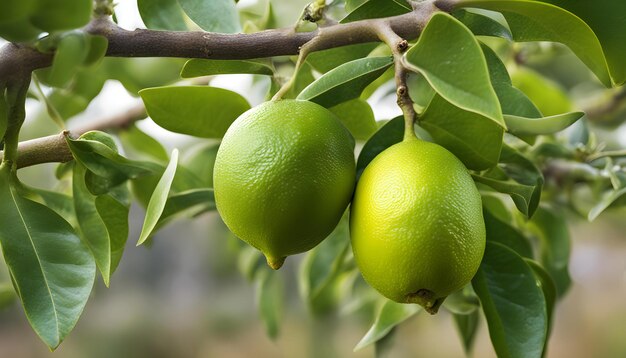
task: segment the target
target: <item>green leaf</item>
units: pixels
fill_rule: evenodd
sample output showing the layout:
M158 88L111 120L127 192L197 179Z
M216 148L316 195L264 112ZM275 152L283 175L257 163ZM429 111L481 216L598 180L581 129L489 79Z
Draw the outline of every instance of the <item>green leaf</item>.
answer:
M491 193L482 191L481 195L483 210L487 210L496 218L501 221L506 223L513 221L513 216L508 206L505 202L503 196L497 193Z
M478 328L479 320L480 316L478 310L476 310L468 314L453 314L456 329L459 334L461 338L464 350L467 356L469 356L473 346Z
M273 70L265 64L257 61L245 60L218 60L196 59L188 60L181 71L181 78L190 78L204 76L226 74L246 74L273 75Z
M66 120L80 113L86 109L92 99L99 94L106 80L105 76L100 72L83 69L77 72L74 76L69 87L61 89L57 88L52 90L47 97L44 97L60 116L62 119Z
M472 288L471 285L467 285L462 289L452 293L447 297L443 303L443 307L450 312L456 315L467 315L471 314L476 311L480 307L480 303L478 298Z
M211 188L213 187L213 173L216 156L219 148L219 144L213 143L203 143L190 151L188 155L183 162L184 166L200 180L204 187Z
M195 22L199 27L208 32L235 33L240 31L239 18L234 0L177 0L189 18Z
M368 1L369 0L345 0L345 6L344 4L345 9L347 12L351 12L355 9L360 6L364 3Z
M394 66L390 66L381 76L369 84L361 93L360 98L366 100L370 98L379 88L388 83L394 80L395 70ZM409 73L407 80L407 85L411 85L410 81L413 76ZM410 95L417 94L417 91L410 88ZM414 103L420 103L418 100ZM411 97L414 101L415 101L415 98Z
M626 46L623 46L626 42L626 20L623 15L626 11L626 4L622 1L607 0L583 1L555 0L544 0L544 2L548 2L570 11L578 16L588 24L597 36L602 46L610 69L611 75L615 83L619 85L626 81Z
M119 134L120 138L127 148L131 149L132 151L149 159L156 160L160 162L166 162L170 160L166 150L160 142L139 129L135 124L133 124Z
M587 220L591 221L595 220L599 215L611 206L611 205L625 194L626 194L626 187L623 187L616 190L613 189L605 192L595 206L592 207L587 216Z
M243 33L249 33L258 32L266 29L278 27L274 14L272 4L270 0L260 0L253 3L247 3L244 5L238 7L240 19L240 21L243 25Z
M571 283L568 270L569 260L571 248L570 238L566 220L563 215L558 213L546 206L540 206L535 214L529 222L529 228L536 234L539 239L539 248L540 262L554 280L559 297L562 297L569 287Z
M546 116L558 115L572 110L573 106L571 101L560 85L544 77L532 70L522 67L518 67L516 71L512 72L512 81L514 86L528 96L541 112Z
M508 72L504 64L492 49L484 44L480 44L486 59L489 71L491 82L501 105L503 114L513 115L531 118L537 118L542 117L542 114L532 101L521 91L513 86Z
M338 104L328 109L342 121L340 122L349 130L355 139L360 140L366 140L372 136L378 129L372 108L370 106L366 101L358 98Z
M553 134L561 131L570 126L584 116L584 112L570 112L568 113L540 118L528 118L510 115L504 115L504 118L510 133L517 136L532 135L542 135Z
M502 148L499 167L505 172L508 177L521 184L534 187L533 193L528 204L528 210L527 217L531 217L534 213L539 203L544 180L542 171L530 160L519 151L505 144Z
M410 5L405 0L369 0L362 3L347 15L347 16L340 20L341 23L346 23L359 20L374 18L381 18L399 15L410 12L412 10Z
M533 198L536 188L535 186L526 185L518 183L513 180L500 180L474 174L471 174L474 180L479 183L484 184L501 193L509 194L520 212L527 216L530 216L531 210L533 203Z
M527 258L533 258L533 249L528 239L518 230L507 222L502 221L492 214L488 209L484 209L483 213L488 241L497 242L511 249L521 256Z
M117 152L106 145L96 140L76 139L66 138L69 147L75 159L89 170L86 176L86 184L92 194L97 195L106 193L112 188L120 184L129 179L147 175L153 173L158 167L151 163L130 160L121 156Z
M391 66L393 62L392 57L372 57L355 60L346 63L326 73L308 86L298 95L297 99L312 101L328 108L351 99L358 98L367 85L383 74L387 68Z
M535 41L549 41L562 43L569 47L596 75L601 82L607 86L611 85L607 62L601 46L595 33L585 22L575 15L561 8L541 2L521 0L465 0L456 5L462 7L474 7L501 12L507 21L516 42Z
M70 225L60 216L45 206L20 196L16 187L19 183L10 173L8 167L4 166L0 169L0 241L5 260L13 278L14 284L30 324L43 341L52 349L56 348L73 328L84 308L92 288L96 269L94 261L89 250L78 237Z
M35 6L37 0L5 0L0 3L0 24L13 21L16 19L24 19L28 17L32 12Z
M249 104L241 95L225 89L202 86L190 86L186 87L158 87L141 90L139 93L142 98L151 119L160 126L173 132L207 138L221 138L237 117L250 108Z
M308 63L317 71L323 73L327 72L347 62L366 57L372 51L380 44L378 43L365 43L361 44L356 44L338 47L315 52L312 53L307 56L306 61Z
M357 179L368 165L376 156L389 147L402 141L404 134L404 127L405 125L403 116L398 116L385 124L369 139L363 147L359 155L356 168L357 170Z
M510 195L519 211L528 217L532 216L538 206L544 181L543 175L536 165L518 151L511 147L505 144L502 148L499 165L480 176L472 174L474 180L481 183L489 186L497 191Z
M76 72L78 67L85 61L89 52L89 48L87 39L84 33L80 32L72 32L62 38L55 52L47 82L56 87L65 87L72 78Z
M257 272L262 272L267 271L267 265L265 260L261 252L253 247L244 243L238 238L232 234L233 239L237 241L238 244L242 245L239 254L237 265L239 270L247 279L251 281L256 275L257 277Z
M109 232L100 215L96 207L96 197L90 193L85 182L86 168L78 162L74 167L72 184L73 188L73 196L76 215L80 230L81 237L92 253L95 259L96 264L102 276L104 283L108 287L110 282L111 268L111 254L112 250Z
M184 31L188 30L183 12L183 11L177 0L137 0L137 4L141 18L148 29L161 30Z
M33 25L28 19L16 19L16 20L9 22L0 23L0 37L8 41L13 42L24 42L35 41L38 37L41 32L41 30Z
M361 349L384 338L392 329L411 317L421 311L420 306L413 304L404 304L398 303L385 299L376 317L375 322L359 343L355 346L354 351L360 350Z
M508 40L512 40L512 35L509 29L495 20L485 15L465 10L466 9L457 9L450 14L461 22L477 36L487 36L500 37Z
M35 188L27 188L34 192L37 196L41 197L43 203L49 208L53 210L71 224L75 227L76 219L76 215L74 207L73 198L70 196L61 192L51 191ZM73 163L71 163L73 168Z
M191 189L193 190L184 191L180 193L174 194L167 198L166 204L153 231L154 232L162 227L170 221L176 218L185 216L188 217L194 217L202 213L216 209L213 189Z
M525 259L526 263L531 267L535 276L537 285L542 289L546 303L546 309L548 321L547 336L543 351L545 357L549 337L553 326L553 314L557 298L557 291L556 286L552 278L546 270L534 260Z
M300 267L299 274L300 291L301 295L306 302L313 313L319 315L327 313L335 308L339 300L339 291L341 284L340 278L345 265L345 261L350 251L350 243L348 217L346 214L331 234L321 243L307 253Z
M141 90L145 88L159 86L175 82L180 80L180 67L185 64L185 59L171 58L123 58L107 57L103 59L101 67L107 78L117 80L130 92L135 95Z
M171 159L156 187L151 197L146 210L146 214L143 225L137 245L138 246L144 243L150 236L164 210L170 189L175 175L178 162L178 150L174 149L172 153Z
M524 260L512 250L500 244L488 241L482 263L472 282L475 291L479 296L488 325L491 340L498 357L509 358L524 358L541 357L546 339L548 322L545 299L541 290L537 285L533 271Z
M0 284L0 312L14 303L17 297L13 287L9 284Z
M73 29L81 27L87 24L91 18L93 1L89 0L38 0L38 8L31 18L32 24L46 32L50 32Z
M423 113L434 97L435 97L436 93L432 87L425 78L424 76L418 73L409 73L407 77L407 85L409 92L410 97L413 101L417 109L418 113Z
M257 302L260 314L265 326L267 334L271 339L277 339L280 329L280 318L284 304L283 303L284 290L283 285L277 274L268 270L264 270L259 274L257 289Z
M112 275L117 268L122 257L129 232L129 219L130 201L121 201L113 195L105 194L97 197L95 201L97 211L105 225L109 235L111 255L110 262L110 274ZM124 194L127 198L129 194L127 187L121 187L117 189Z
M479 170L487 169L494 166L498 163L504 134L504 129L485 116L456 107L439 95L435 96L419 120L419 125L429 132L435 142L441 145L450 151L462 161L468 169Z
M160 166L153 174L146 176L135 178L131 181L131 188L135 199L139 202L142 207L147 208L150 199L165 169L165 166ZM206 187L203 181L184 167L179 165L176 171L171 188L173 192L181 192Z
M404 56L405 65L415 72L421 72L438 94L457 107L487 117L502 127L505 127L498 98L491 84L488 70L485 58L479 44L472 33L460 22L449 15L442 13L435 13L424 29L418 41Z
M88 34L90 35L86 35L87 41L89 42L87 54L83 62L83 66L94 66L100 63L106 54L108 47L108 40L106 37L98 35L92 35Z

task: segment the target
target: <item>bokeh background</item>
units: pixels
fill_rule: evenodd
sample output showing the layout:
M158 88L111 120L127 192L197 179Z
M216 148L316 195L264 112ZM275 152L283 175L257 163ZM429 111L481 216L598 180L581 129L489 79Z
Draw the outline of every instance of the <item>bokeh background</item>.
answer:
M373 346L354 353L353 348L368 329L373 319L367 314L346 314L341 310L323 317L313 317L299 296L296 271L303 255L292 257L277 274L283 276L285 285L279 337L274 340L268 338L258 313L255 283L248 281L238 270L235 238L229 235L216 213L209 213L195 219L174 222L155 236L151 247L135 247L145 212L139 205L132 205L130 238L121 263L108 290L99 279L91 298L75 330L56 352L51 354L30 328L19 305L15 303L0 312L0 357L94 357L374 357ZM572 213L569 218L573 245L570 266L573 285L558 306L547 357L626 357L626 219L626 210L612 210L590 224ZM422 313L402 324L393 337L387 357L463 357L464 353L450 314L444 310L435 317ZM603 95L597 87L572 80L571 73L579 77L588 75L566 49L558 48L557 65L545 65L540 56L533 65L553 79L555 85L573 98L574 107L584 107L593 99ZM101 117L122 112L139 102L117 82L108 81L100 95L89 106L85 112L73 118L67 126L71 128ZM233 75L211 79L211 85L235 90L247 97L251 104L261 103L268 84L251 76ZM22 138L27 139L59 132L40 103L29 99L27 110L27 126ZM199 143L197 139L165 132L148 119L138 123L139 127L162 141L169 150L177 146L184 151ZM385 120L399 114L389 90L382 88L369 99L378 120ZM37 187L54 188L54 164L21 170L20 178ZM120 25L129 29L143 27L133 0L119 1L117 12ZM279 25L288 26L308 1L297 0L275 9ZM473 353L474 357L495 357L484 320ZM626 132L623 125L600 131L600 139L615 146L626 146ZM608 119L619 124L626 119L625 114L617 111ZM138 67L151 66L160 67L150 60L137 60ZM8 277L4 265L0 265L0 278ZM178 71L181 63L174 61L170 64ZM243 7L251 1L239 1ZM534 52L542 54L540 45Z

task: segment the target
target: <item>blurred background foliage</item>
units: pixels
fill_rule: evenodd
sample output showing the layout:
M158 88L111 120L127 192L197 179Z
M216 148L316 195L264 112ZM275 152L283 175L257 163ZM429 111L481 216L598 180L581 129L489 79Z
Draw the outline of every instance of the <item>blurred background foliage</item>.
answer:
M388 305L362 281L351 257L346 220L316 249L288 260L284 268L271 276L259 253L232 237L215 212L175 221L153 236L150 247L135 247L149 194L141 191L156 185L156 180L149 178L132 183L138 202L131 207L130 234L123 260L109 290L100 279L77 327L55 354L64 357L284 357L298 356L321 357L371 356L376 353L393 357L457 357L465 355L452 312L463 309L466 299L453 300L434 318L411 308ZM626 148L626 89L606 89L567 47L551 43L516 43L481 37L506 64L514 86L523 91L545 116L583 109L588 115L560 135L543 137L527 152L546 174L543 198L562 208L572 240L569 274L573 283L557 307L547 357L618 357L626 355L626 304L626 246L623 202L624 164L620 158L587 165L583 160L599 150L617 150ZM21 134L22 141L59 132L58 121L67 122L70 129L139 105L138 90L178 82L185 60L105 58L102 62L81 68L67 84L56 89L45 85L51 81L50 69L37 72L42 87L27 102L27 124ZM148 119L115 133L126 156L138 159L147 156L166 165L168 153L175 147L182 149L181 168L173 188L184 192L190 179L211 187L211 163L219 142L166 132ZM0 285L0 357L45 357L51 354L35 337L8 286ZM241 1L237 5L240 26L211 29L229 32L293 26L308 0ZM336 113L360 113L378 121L379 125L399 115L391 71L386 71L355 100L333 108ZM128 30L139 27L186 30L205 28L177 8L164 16L151 16L150 11L161 11L146 0L126 1L116 5L116 21ZM262 102L282 78L250 74L203 77L200 81L241 93L253 106ZM367 43L333 55L338 64L324 62L324 54L313 55L302 69L291 97L296 95L313 80L343 62L374 52L385 55L386 48ZM32 186L63 191L68 182L56 180L57 165L47 164L20 170L20 178ZM478 332L473 355L477 357L495 357L482 316L477 316ZM431 94L419 79L414 79L411 91L418 105ZM355 8L363 1L335 1L328 14L340 20L343 6ZM276 73L288 76L293 69L293 58L275 59ZM380 321L368 332L379 310L387 310L392 323L405 322L394 329ZM378 126L354 128L360 148ZM0 282L10 282L4 265L0 264ZM615 207L590 223L604 208ZM352 352L361 339L364 349ZM385 336L376 346L366 344ZM164 146L145 138L146 133Z

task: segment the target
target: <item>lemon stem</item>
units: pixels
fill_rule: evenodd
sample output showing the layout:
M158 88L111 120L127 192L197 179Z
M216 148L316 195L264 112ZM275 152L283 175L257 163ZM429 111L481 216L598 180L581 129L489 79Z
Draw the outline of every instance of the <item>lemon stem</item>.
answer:
M291 89L296 82L299 72L306 58L311 51L314 43L313 40L301 47L298 57L294 70L293 74L289 80L282 86L272 98L272 102L273 101L281 100L284 95Z
M414 125L417 118L417 114L413 106L413 101L410 97L407 82L408 71L403 62L403 55L409 47L408 42L397 34L394 31L388 23L380 23L376 29L379 39L387 44L391 50L394 58L394 64L397 100L397 104L402 110L405 121L404 141L414 140L417 139L414 128Z

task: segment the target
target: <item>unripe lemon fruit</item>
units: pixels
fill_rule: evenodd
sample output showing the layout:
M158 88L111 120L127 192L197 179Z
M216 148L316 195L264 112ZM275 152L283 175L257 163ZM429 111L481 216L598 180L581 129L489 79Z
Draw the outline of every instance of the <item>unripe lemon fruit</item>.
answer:
M460 160L440 145L419 140L409 140L391 146L380 154L367 166L358 182L351 209L350 223L352 247L357 264L365 280L387 298L402 303L418 303L431 313L436 313L446 296L466 285L476 273L484 253L486 236L481 199L473 180Z
M232 232L240 238L264 253L270 266L275 269L280 268L286 256L308 251L328 236L338 223L352 196L355 184L354 140L348 131L330 111L312 102L293 100L278 100L264 103L242 114L227 131L217 152L214 171L214 189L217 208L223 220Z

